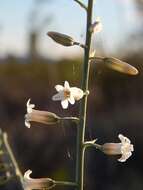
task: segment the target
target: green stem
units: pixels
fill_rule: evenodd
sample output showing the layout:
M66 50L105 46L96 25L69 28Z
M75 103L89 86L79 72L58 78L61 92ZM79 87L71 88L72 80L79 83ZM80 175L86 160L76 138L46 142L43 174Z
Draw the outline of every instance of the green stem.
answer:
M60 186L70 186L73 187L71 186L76 187L77 185L77 184L73 182L63 181L54 181L54 184Z
M76 168L76 181L78 185L78 190L83 190L84 171L84 155L85 149L83 145L84 143L85 131L86 121L87 103L87 96L85 96L82 100L80 106L80 121L79 126L77 129L77 149ZM89 29L92 23L92 16L93 0L88 0L87 20L86 31L86 44L85 44L87 48L85 48L84 57L83 71L82 78L82 83L81 88L83 91L87 91L88 90L89 72L89 66L90 68L89 61L89 57L91 41L91 33Z
M63 117L58 119L63 122L66 120L73 121L78 123L79 122L79 118L75 117Z

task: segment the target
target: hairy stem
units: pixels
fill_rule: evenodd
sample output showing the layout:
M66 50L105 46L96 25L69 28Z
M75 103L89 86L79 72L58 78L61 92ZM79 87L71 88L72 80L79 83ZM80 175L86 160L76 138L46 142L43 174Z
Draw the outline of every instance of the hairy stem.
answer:
M86 122L87 103L87 96L85 96L82 100L80 106L80 121L78 129L77 138L77 149L76 168L76 181L78 185L78 190L83 190L84 170L84 155L85 149L83 145L84 143L85 130ZM86 91L88 90L89 72L89 66L90 68L89 61L89 57L91 41L91 32L89 29L92 23L92 16L93 0L88 0L87 18L86 31L86 44L85 44L87 48L85 48L84 57L84 61L82 75L82 83L81 88L84 90L82 91Z

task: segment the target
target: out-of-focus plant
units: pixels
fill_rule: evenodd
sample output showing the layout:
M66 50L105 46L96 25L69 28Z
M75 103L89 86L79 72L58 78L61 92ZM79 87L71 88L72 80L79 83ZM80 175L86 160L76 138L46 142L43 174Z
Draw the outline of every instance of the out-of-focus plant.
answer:
M10 182L11 182L11 180L19 181L21 185L22 185L23 180L23 176L19 168L16 160L9 144L8 139L7 133L1 131L0 129L0 187ZM21 187L22 190L22 186Z
M103 64L109 68L125 74L132 75L138 74L138 70L134 67L116 58L110 57L97 57L95 54L95 50L91 51L92 34L95 33L95 35L102 30L102 24L99 18L92 22L92 16L93 10L94 0L88 0L87 7L83 2L79 0L74 0L86 13L87 18L86 27L86 38L85 43L78 42L71 37L67 35L52 31L48 32L48 36L52 38L56 42L64 46L68 46L68 47L76 45L83 49L84 53L84 59L82 67L82 79L80 88L76 87L70 87L69 83L65 80L64 86L60 85L56 85L55 88L58 93L51 98L55 101L61 101L61 105L63 109L68 109L69 103L73 105L76 101L80 101L80 105L79 118L71 117L60 117L55 114L48 111L43 111L34 109L35 105L34 104L30 104L30 100L28 100L27 105L27 113L25 116L25 124L29 129L31 125L30 121L31 122L37 122L49 125L52 125L63 122L66 120L70 122L76 121L77 127L77 138L76 157L75 180L74 182L66 181L56 181L49 178L44 178L34 179L29 176L33 172L29 170L24 174L23 185L24 189L28 190L33 189L51 189L57 185L70 186L75 188L79 190L83 190L84 178L84 158L85 152L90 146L95 147L95 150L99 150L108 155L122 155L117 161L124 162L132 155L133 150L133 146L128 138L120 134L118 136L121 141L120 143L107 143L100 145L96 143L97 139L89 141L85 141L85 130L86 126L87 114L87 103L89 92L89 86L88 88L89 78L90 64L94 63L97 64Z

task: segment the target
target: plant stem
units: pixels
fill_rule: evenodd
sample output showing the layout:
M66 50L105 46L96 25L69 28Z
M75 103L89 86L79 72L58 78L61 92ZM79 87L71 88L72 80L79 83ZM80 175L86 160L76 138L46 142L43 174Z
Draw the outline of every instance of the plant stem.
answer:
M87 103L87 96L85 96L82 100L80 106L80 121L79 126L77 129L77 149L76 168L76 181L78 185L78 190L83 190L84 171L84 155L85 149L83 145L84 143L85 131L86 121ZM81 87L83 91L87 91L88 90L89 72L89 57L91 41L91 32L89 29L92 23L92 16L93 0L88 0L87 18L86 31L86 44L85 44L87 48L85 48L84 57L84 61L82 75L82 83Z
M63 181L55 181L54 184L60 186L68 186L73 187L71 186L76 187L77 185L77 184L73 182Z

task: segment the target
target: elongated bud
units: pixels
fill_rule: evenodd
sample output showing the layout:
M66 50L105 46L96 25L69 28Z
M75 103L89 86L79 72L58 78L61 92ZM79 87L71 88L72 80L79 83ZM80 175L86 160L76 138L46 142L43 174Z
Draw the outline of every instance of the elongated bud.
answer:
M104 59L104 64L108 67L119 72L126 74L132 75L136 75L138 74L138 70L136 68L129 64L118 59L111 57L107 58L109 57L105 58Z
M50 112L37 110L33 109L31 113L27 113L25 116L25 124L29 129L30 127L30 122L36 122L45 124L49 125L53 125L58 123L60 120L59 121L60 117L59 117L55 114Z
M64 46L70 46L77 45L83 48L85 48L85 46L84 45L79 43L80 42L77 42L71 37L67 35L60 33L52 31L51 31L46 34L50 37L56 42Z
M139 73L137 69L133 66L125 62L113 57L104 57L97 56L93 57L90 57L90 60L92 64L94 63L98 63L102 64L101 63L108 67L109 68L116 71L126 74L133 75L137 75Z
M51 37L54 41L64 46L73 46L74 44L74 39L71 37L67 35L56 32L51 32L53 31L47 33L47 35Z
M54 180L53 180L49 178L42 178L34 179L30 177L30 175L32 172L33 171L29 170L27 171L26 171L24 175L23 186L24 190L30 190L37 189L41 190L45 189L47 190L52 189L55 185Z

